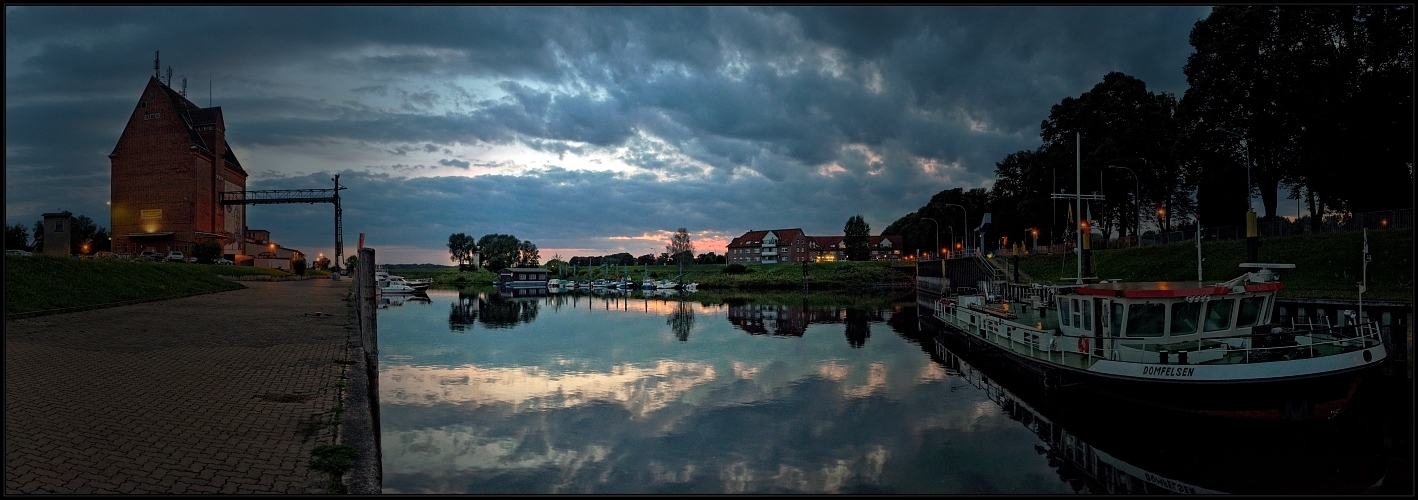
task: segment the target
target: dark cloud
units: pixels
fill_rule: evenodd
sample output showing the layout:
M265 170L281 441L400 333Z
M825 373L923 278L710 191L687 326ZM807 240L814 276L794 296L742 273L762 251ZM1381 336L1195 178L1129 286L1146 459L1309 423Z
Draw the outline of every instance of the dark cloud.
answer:
M32 7L6 10L6 221L32 219L57 186L104 193L72 198L105 200L106 155L115 144L139 89L151 74L153 50L162 50L163 70L172 65L175 88L187 74L191 98L202 105L202 79L210 81L209 101L223 108L231 141L258 184L302 178L286 155L331 156L331 164L370 165L362 181L395 188L374 197L381 203L412 210L397 226L399 241L439 249L431 235L459 225L488 226L487 232L511 232L503 224L569 247L586 247L584 239L686 226L729 232L772 226L834 232L855 212L882 227L943 189L987 185L997 162L1009 153L1038 146L1038 127L1054 102L1083 93L1114 69L1141 78L1155 91L1182 92L1188 32L1208 7L317 7ZM420 179L438 166L468 169L474 165L532 173L489 177ZM545 230L598 199L605 214L583 231ZM419 210L430 189L468 211ZM623 162L635 171L621 173L577 171L609 160ZM548 154L554 164L529 163L527 158L493 150ZM922 163L943 166L931 174Z

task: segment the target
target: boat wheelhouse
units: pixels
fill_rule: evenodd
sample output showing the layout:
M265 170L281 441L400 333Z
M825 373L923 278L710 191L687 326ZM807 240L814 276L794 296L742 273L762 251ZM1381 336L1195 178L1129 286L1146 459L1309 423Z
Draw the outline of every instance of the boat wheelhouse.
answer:
M1052 297L1037 295L1026 301L1001 301L988 294L975 293L941 298L935 306L934 316L965 336L998 349L1033 366L1051 387L1085 385L1119 397L1183 411L1252 418L1328 419L1340 413L1367 371L1387 357L1376 323L1342 320L1338 326L1326 323L1281 325L1271 321L1276 293L1283 286L1272 269L1293 268L1287 264L1241 264L1243 268L1258 269L1226 282L1207 285L1200 282L1102 283L1052 288Z

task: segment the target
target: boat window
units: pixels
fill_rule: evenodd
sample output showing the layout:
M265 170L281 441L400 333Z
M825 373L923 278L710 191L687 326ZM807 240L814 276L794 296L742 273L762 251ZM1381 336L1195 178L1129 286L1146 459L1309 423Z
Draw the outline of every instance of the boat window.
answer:
M1230 322L1235 299L1221 299L1219 300L1213 300L1208 302L1204 331L1214 331L1228 329L1230 326Z
M1115 337L1122 335L1124 307L1123 304L1115 302L1111 304L1112 306L1111 334Z
M1237 321L1237 327L1247 327L1254 326L1261 316L1266 300L1265 296L1241 298Z
M1075 327L1079 327L1082 325L1081 320L1079 299L1071 299L1072 307L1072 323Z
M1090 301L1086 300L1083 302L1082 309L1083 329L1087 331L1092 331L1092 323Z
M1130 304L1126 325L1127 325L1126 335L1132 337L1157 337L1163 335L1165 308L1164 304Z
M1186 335L1197 333L1198 319L1201 310L1201 303L1195 302L1177 302L1172 305L1170 328L1170 335Z
M1070 316L1068 306L1068 299L1064 298L1058 298L1059 303L1060 319L1062 326L1071 326L1069 319Z

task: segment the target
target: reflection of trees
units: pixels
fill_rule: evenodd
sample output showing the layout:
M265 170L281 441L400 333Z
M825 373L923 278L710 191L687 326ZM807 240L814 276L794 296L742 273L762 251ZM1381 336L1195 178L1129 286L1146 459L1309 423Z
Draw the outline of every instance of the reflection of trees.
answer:
M870 335L870 325L869 323L872 319L872 314L868 311L860 309L847 309L845 316L845 334L850 345L855 348L859 348L863 346L865 342Z
M667 322L676 338L681 341L687 341L695 320L695 318L692 307L689 303L679 300L674 311L670 313Z
M516 299L507 299L498 294L480 301L478 305L478 319L481 323L490 328L509 328L520 323L529 323L535 319L538 311L539 305L536 300Z
M466 293L460 290L457 300L450 305L449 324L450 330L460 332L472 326L477 321L478 310L477 303L480 301L478 295Z

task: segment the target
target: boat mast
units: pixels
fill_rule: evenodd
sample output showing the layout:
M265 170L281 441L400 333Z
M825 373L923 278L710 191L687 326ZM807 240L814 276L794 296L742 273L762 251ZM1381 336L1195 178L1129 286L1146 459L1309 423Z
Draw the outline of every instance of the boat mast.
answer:
M1201 230L1199 218L1196 222L1196 237L1195 235L1197 254L1197 268L1198 286L1202 286L1203 276L1202 264L1203 260L1202 253L1201 234Z
M1367 241L1367 228L1363 228L1363 247L1362 282L1358 284L1359 299L1358 306L1358 316L1355 321L1361 322L1365 319L1362 306L1362 298L1363 294L1366 290L1367 278L1367 265L1372 260Z
M1083 229L1082 222L1083 218L1081 182L1081 135L1076 131L1076 197L1075 199L1077 208L1075 212L1080 219L1078 225L1078 229ZM1079 240L1080 246L1076 247L1078 258L1076 259L1077 275L1076 284L1083 285L1083 250L1081 243L1085 236L1080 232Z

